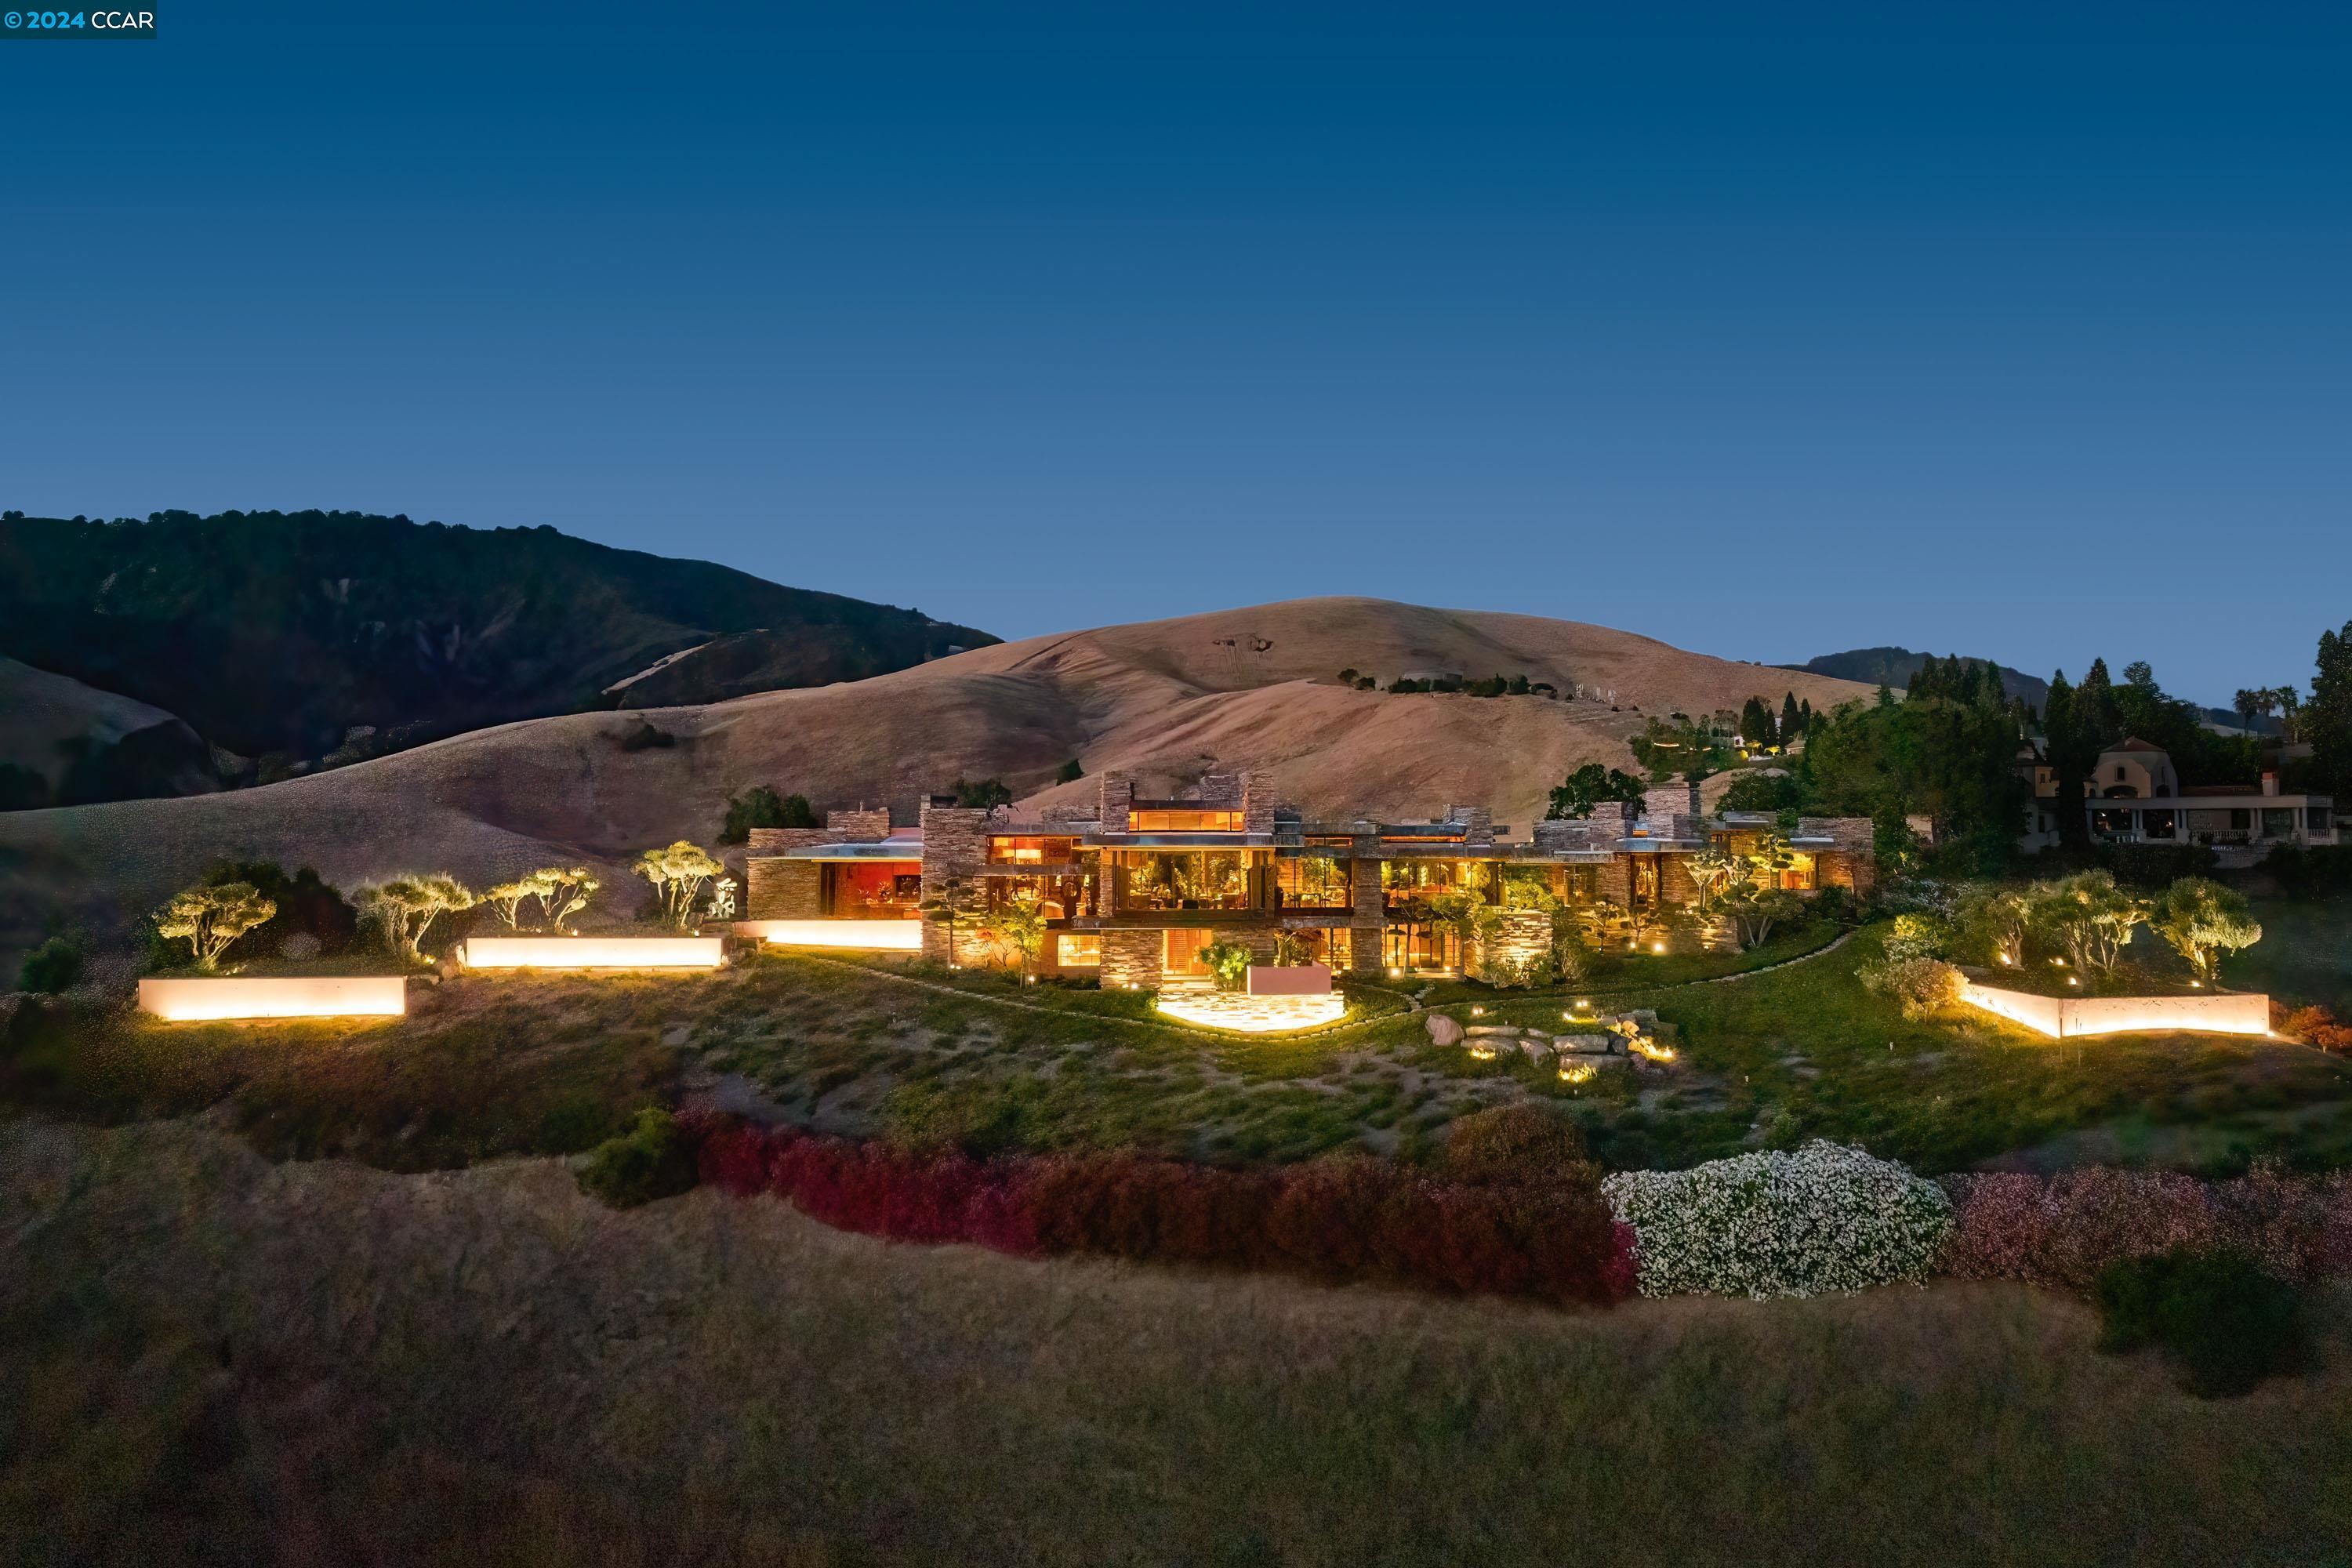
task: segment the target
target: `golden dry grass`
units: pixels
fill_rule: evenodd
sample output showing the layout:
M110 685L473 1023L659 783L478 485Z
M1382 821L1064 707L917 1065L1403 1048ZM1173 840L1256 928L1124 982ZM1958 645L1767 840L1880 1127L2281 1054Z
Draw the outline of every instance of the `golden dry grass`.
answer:
M405 1177L332 1163L270 1166L226 1139L173 1123L100 1132L19 1122L0 1126L0 1527L21 1561L290 1562L1612 1563L2302 1563L2336 1562L2352 1532L2352 1388L2340 1302L2327 1307L2328 1369L2223 1405L2190 1401L2157 1363L2097 1356L2084 1308L2016 1287L1954 1286L1800 1303L1659 1302L1592 1314L881 1243L824 1230L776 1205L700 1193L622 1215L599 1210L543 1160Z
M1089 774L1122 769L1170 788L1213 769L1268 771L1282 795L1310 812L1428 816L1453 803L1485 804L1523 832L1559 780L1587 760L1630 767L1625 741L1643 721L1629 709L1709 710L1792 689L1821 709L1864 691L1851 683L1690 654L1647 638L1572 622L1339 598L1306 600L992 646L863 682L757 695L707 707L566 716L501 726L312 777L228 795L0 815L0 956L32 944L53 912L100 932L121 930L225 855L312 865L343 887L413 869L446 868L478 885L559 857L614 865L648 844L715 835L727 795L762 783L806 795L821 807L887 802L908 822L922 796L958 777L1000 776L1042 802L1087 794L1091 784L1047 788L1060 763L1080 756ZM1357 692L1335 683L1343 666L1391 677L1409 668L1510 675L1615 692L1619 703ZM648 721L675 743L628 750L619 738Z

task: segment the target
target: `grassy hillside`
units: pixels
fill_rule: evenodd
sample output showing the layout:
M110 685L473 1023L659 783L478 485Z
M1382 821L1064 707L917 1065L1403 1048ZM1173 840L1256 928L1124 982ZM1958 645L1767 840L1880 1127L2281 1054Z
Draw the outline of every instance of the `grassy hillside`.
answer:
M2344 1303L2322 1305L2325 1369L2219 1405L2189 1399L2155 1361L2098 1355L2087 1307L2018 1286L1956 1285L1771 1304L1681 1299L1582 1313L1214 1274L901 1246L828 1230L775 1203L699 1192L625 1215L598 1208L554 1161L515 1161L420 1178L320 1161L276 1165L184 1123L108 1131L0 1122L0 1530L26 1561L646 1563L1738 1563L2339 1564L2352 1522L2341 1458L2352 1437Z
M1451 803L1486 804L1522 835L1561 778L1587 761L1633 767L1627 742L1651 713L1681 708L1696 714L1793 690L1819 710L1869 691L1846 682L1691 654L1654 640L1588 624L1344 597L1288 602L994 645L849 684L762 693L717 704L558 716L488 729L258 790L0 816L0 961L12 944L28 945L52 912L101 933L120 930L222 856L311 865L342 886L422 868L443 868L478 885L561 857L615 864L652 843L715 835L729 795L757 784L790 789L825 807L886 803L909 823L923 795L956 779L997 776L1036 802L1086 795L1104 770L1132 771L1153 791L1171 790L1213 769L1263 769L1282 796L1309 812L1425 817ZM1415 668L1529 676L1562 694L1495 697L1356 689L1336 679L1349 666L1386 679ZM1089 776L1055 791L1055 772L1075 756Z
M543 528L477 530L355 512L230 512L209 517L166 511L140 523L9 517L0 522L0 653L176 714L208 741L246 755L322 756L361 726L415 741L514 720L606 705L605 689L661 659L727 634L767 632L759 680L775 687L863 679L995 639L911 611L772 584L723 566L612 549ZM736 694L673 689L672 701Z

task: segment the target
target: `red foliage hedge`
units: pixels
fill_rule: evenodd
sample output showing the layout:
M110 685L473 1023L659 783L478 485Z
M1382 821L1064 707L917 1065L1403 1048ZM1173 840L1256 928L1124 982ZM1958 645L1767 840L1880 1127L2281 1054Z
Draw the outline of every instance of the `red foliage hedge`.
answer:
M972 1160L708 1117L680 1119L698 1139L701 1180L739 1194L770 1192L835 1227L919 1243L969 1242L1019 1255L1096 1254L1139 1260L1295 1271L1330 1280L1378 1279L1452 1291L1525 1295L1555 1301L1612 1302L1632 1294L1636 1273L1631 1229L1613 1220L1586 1166L1557 1178L1478 1183L1444 1179L1370 1158L1347 1155L1277 1170L1234 1171L1112 1152Z

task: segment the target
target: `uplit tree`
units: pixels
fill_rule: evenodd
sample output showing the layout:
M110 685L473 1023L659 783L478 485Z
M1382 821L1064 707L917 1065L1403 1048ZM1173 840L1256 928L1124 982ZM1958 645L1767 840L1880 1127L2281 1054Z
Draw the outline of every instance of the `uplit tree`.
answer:
M2097 973L2111 972L2137 926L2148 918L2149 905L2121 889L2110 872L2098 868L2079 873L2062 880L2034 884L2027 895L2034 908L2034 930L2049 943L2061 949L2078 970Z
M680 839L664 847L644 851L635 864L634 870L647 879L660 895L667 918L683 931L692 922L695 906L705 884L724 871L723 865L690 841Z
M1024 975L1029 973L1044 945L1048 922L1040 898L1034 889L1024 889L1015 893L1011 902L989 914L989 927L998 940L1012 951Z
M2174 881L2157 900L2148 921L2153 930L2188 962L2200 981L2213 982L2221 957L2259 942L2263 929L2253 920L2246 900L2236 891L2209 879L2189 876Z
M2012 889L1995 886L1976 886L1963 891L1957 918L1968 942L2006 966L2015 967L2023 964L2026 942L2033 928L2035 907L2029 896Z
M278 910L276 903L245 881L190 889L173 897L154 917L157 933L167 941L188 941L194 963L205 971L215 970L221 953L239 936L270 920Z
M480 902L489 907L510 930L520 930L521 905L535 896L536 889L531 881L526 879L495 885L484 890L480 896Z
M565 921L585 907L593 894L602 888L601 879L585 867L547 867L534 871L526 879L541 906L542 923L558 933L565 933Z
M423 962L422 943L430 926L443 914L463 911L480 901L478 896L451 876L444 873L428 873L394 879L356 891L352 901L383 929L388 947L397 955L413 962Z

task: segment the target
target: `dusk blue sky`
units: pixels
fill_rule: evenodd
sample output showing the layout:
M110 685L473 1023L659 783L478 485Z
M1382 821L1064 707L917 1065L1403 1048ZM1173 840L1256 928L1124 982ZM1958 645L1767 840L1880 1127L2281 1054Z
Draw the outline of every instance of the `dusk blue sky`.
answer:
M2352 28L2343 6L1864 7L1589 7L1534 15L1443 7L837 5L437 8L161 3L154 43L0 43L0 505L56 515L322 506L567 531L921 609L1014 637L1312 594L1348 593L1596 620L1721 655L1778 661L1878 642L1991 654L2038 673L2146 657L2176 690L2224 704L2237 685L2307 679L2317 633L2352 616Z

